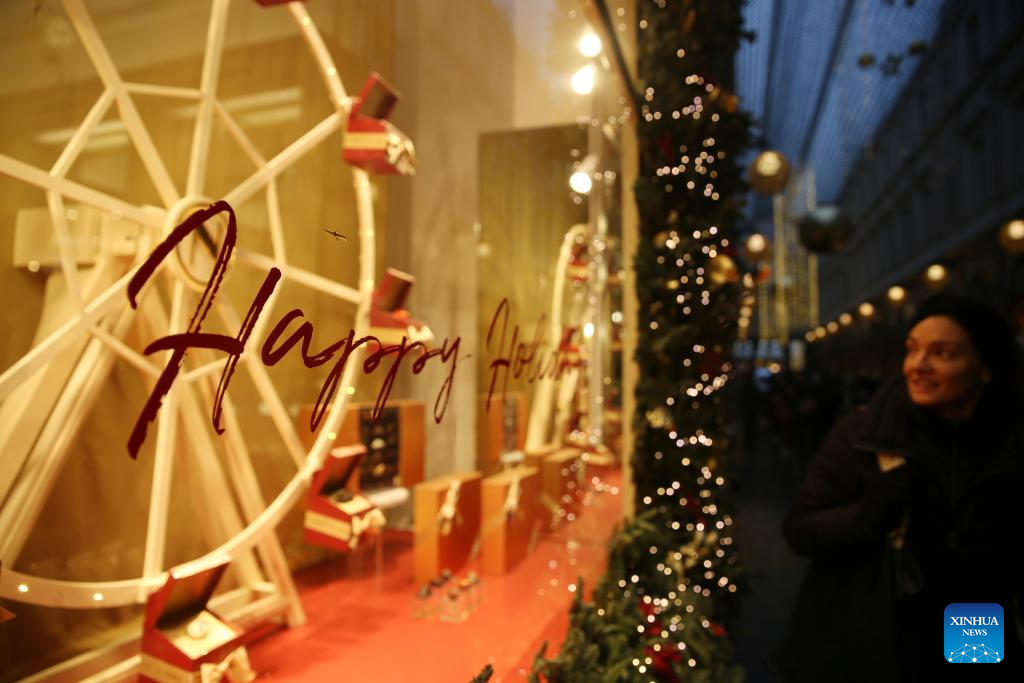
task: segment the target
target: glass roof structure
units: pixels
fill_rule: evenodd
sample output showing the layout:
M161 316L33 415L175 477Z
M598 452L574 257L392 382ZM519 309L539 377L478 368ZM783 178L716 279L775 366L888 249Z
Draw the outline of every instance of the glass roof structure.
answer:
M916 41L928 47L940 25L948 0L748 0L744 9L746 29L756 33L755 41L743 43L736 59L736 88L744 108L753 114L763 145L783 151L796 170L813 169L818 203L837 202L847 176L863 154L918 65L919 58L910 52ZM768 201L755 204L756 219L768 211ZM860 64L869 55L875 60L867 67Z

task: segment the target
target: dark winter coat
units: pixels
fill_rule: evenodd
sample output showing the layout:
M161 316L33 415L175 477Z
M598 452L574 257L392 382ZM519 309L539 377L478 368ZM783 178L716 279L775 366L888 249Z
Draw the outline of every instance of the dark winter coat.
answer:
M1024 672L1024 655L1019 628L1024 562L1024 412L992 396L983 396L972 418L954 424L911 404L902 379L884 385L867 405L840 421L827 437L784 523L784 534L794 552L813 559L794 610L789 633L773 659L784 681L932 681L945 672L936 667L951 666L939 658L943 642L939 626L947 604L957 602L996 602L1004 607L1006 659L998 665L1000 677L1019 665ZM877 453L905 456L915 490L908 507L905 540L901 556L886 548L890 543L885 532L871 531L865 521L865 491L880 474Z

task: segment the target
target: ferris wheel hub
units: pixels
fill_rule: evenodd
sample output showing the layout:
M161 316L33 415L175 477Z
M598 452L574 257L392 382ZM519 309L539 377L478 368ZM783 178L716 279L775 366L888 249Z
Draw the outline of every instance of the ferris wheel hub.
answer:
M193 290L201 292L205 290L227 231L228 221L227 215L222 212L212 217L175 247L170 263L175 277ZM179 225L197 212L209 208L214 201L206 196L197 194L183 197L173 204L166 213L163 229L164 236L168 235ZM229 273L232 264L228 263Z

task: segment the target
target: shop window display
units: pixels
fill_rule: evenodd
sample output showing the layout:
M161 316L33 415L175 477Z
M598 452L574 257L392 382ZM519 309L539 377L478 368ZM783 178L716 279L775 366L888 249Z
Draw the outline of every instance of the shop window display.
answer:
M588 25L581 7L555 23L497 3L450 2L436 17L426 5L200 0L170 4L48 0L0 9L16 68L0 79L0 132L1 284L9 305L0 352L0 619L1 681L37 676L142 676L143 680L249 680L281 652L282 635L320 626L320 603L308 592L326 575L352 599L387 602L399 620L387 627L466 625L508 608L510 591L527 590L518 610L567 610L577 571L598 572L602 553L575 547L607 536L618 513L617 470L587 469L614 462L621 453L600 431L621 382L606 311L619 309L607 270L620 264L616 131L623 121L592 127L590 118L623 112L614 86L585 100L568 99L569 67L578 67L574 36ZM438 681L454 670L468 680L497 656L508 668L527 656L528 634L517 649L485 643L435 671ZM439 18L455 14L479 30L460 56L438 50ZM488 328L502 303L520 338L488 341ZM577 193L566 181L584 164L593 188ZM531 343L537 367L521 368L524 343ZM553 34L529 42L531 20ZM372 645L353 660L378 661Z

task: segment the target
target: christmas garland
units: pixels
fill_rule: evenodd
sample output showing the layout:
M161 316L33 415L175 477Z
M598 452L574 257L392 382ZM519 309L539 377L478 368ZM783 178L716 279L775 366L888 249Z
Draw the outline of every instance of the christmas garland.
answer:
M640 161L635 191L640 218L639 244L635 262L639 311L634 468L637 514L611 541L608 568L588 603L582 601L582 586L570 612L570 630L557 657L545 660L545 647L537 655L531 680L556 683L650 681L742 681L743 675L724 625L736 611L741 571L733 551L726 471L730 446L725 430L727 407L722 396L731 368L727 358L735 337L742 287L735 258L736 226L746 189L737 158L750 143L750 120L729 90L735 54L743 37L740 0L639 0L638 68L641 110L636 112Z

